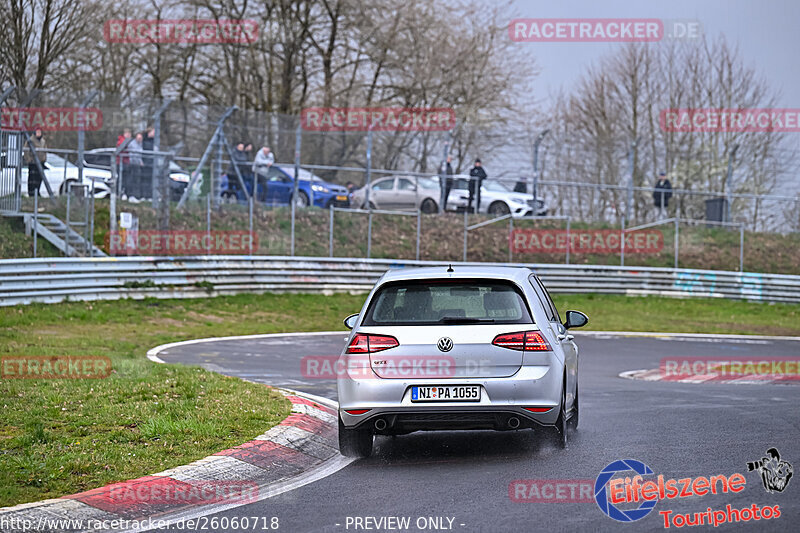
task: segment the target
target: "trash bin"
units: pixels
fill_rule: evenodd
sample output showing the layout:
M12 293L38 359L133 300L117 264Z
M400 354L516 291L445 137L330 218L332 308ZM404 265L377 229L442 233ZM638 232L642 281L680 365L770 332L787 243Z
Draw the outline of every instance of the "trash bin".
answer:
M706 211L705 217L708 222L725 222L725 217L727 200L723 197L710 199L705 201ZM715 227L709 224L708 227Z

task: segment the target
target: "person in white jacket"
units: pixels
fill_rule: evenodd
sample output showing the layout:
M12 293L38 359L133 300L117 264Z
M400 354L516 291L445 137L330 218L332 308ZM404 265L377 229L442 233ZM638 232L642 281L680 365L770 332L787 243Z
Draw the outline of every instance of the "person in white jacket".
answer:
M261 201L266 201L267 195L267 190L268 182L267 177L269 169L274 163L274 156L271 152L269 147L265 146L257 152L252 168L255 178L255 189L258 191L259 178L263 178L264 185L260 195L261 197Z

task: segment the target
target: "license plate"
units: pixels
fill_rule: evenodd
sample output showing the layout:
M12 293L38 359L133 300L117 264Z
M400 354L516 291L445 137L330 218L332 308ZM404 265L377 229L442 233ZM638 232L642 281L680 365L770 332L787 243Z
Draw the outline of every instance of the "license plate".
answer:
M458 401L463 402L476 402L480 401L481 386L475 385L451 385L449 386L413 386L411 392L411 401L414 402Z
M337 197L336 195L336 200L341 201L345 201L347 200L347 196L343 195L338 195Z

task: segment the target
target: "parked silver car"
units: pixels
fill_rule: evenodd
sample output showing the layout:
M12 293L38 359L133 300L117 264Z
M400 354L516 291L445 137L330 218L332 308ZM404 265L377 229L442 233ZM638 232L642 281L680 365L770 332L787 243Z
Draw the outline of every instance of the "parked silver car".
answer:
M339 403L339 448L345 456L365 457L371 453L374 435L396 435L421 430L490 429L499 430L542 429L566 447L567 427L578 427L578 349L567 329L586 325L588 318L578 311L567 311L564 325L545 287L530 269L505 267L434 267L389 271L376 283L359 314L349 316L344 322L352 331L339 361L338 393Z
M438 211L438 205L440 197L439 183L433 179L424 177L392 176L379 179L371 183L369 203L373 209L398 210L419 210L425 213L434 213ZM368 208L366 197L367 186L353 192L352 199L352 204L360 208Z

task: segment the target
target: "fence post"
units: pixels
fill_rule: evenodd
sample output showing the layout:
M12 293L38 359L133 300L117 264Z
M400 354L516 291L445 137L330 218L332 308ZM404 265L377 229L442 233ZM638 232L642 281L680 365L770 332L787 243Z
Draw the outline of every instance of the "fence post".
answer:
M100 91L94 90L82 101L79 107L79 111L81 119L81 127L78 128L78 153L77 157L78 177L78 183L83 184L84 164L85 130L86 122L85 109L89 104L97 95ZM91 194L94 194L93 189Z
M211 193L207 197L206 221L207 223L207 234L208 238L207 255L211 254L210 253L211 233Z
M334 206L331 202L329 209L329 216L330 214L329 223L329 257L333 258L334 236Z
M254 197L252 195L248 198L249 208L249 219L250 255L253 255L253 222Z
M38 187L34 193L34 200L33 223L33 233L32 231L33 239L33 258L37 258L37 247L38 235L37 233L38 229L37 225L38 219L38 204L39 192Z
M675 228L674 235L674 267L676 270L679 266L679 224L680 220L677 216L674 221Z
M509 216L509 236L508 240L509 246L509 263L513 262L513 233L514 229L513 220L513 216Z
M421 210L417 210L417 217L416 240L416 253L415 257L418 262L420 259L420 252L421 230Z
M467 260L467 253L468 231L468 210L469 209L465 208L464 213L464 218L463 241L463 261L466 262Z
M632 142L628 152L628 169L629 177L627 189L626 207L625 218L629 220L631 215L631 211L633 200L634 176L634 155L638 140L638 138Z
M371 211L370 195L371 189L370 185L371 183L371 166L372 144L372 132L371 127L367 132L366 164L365 184L366 190L365 198L366 208Z
M372 210L368 210L368 231L367 254L367 258L371 258L371 252L372 230Z
M571 219L568 215L566 223L566 264L569 265L570 263L570 247L571 249L570 241Z
M740 224L740 259L740 269L739 267L740 272L743 272L743 256L744 236L744 223Z
M294 184L293 193L291 199L291 205L290 214L291 212L290 237L290 255L295 256L295 231L296 209L296 204L299 193L299 174L302 132L302 124L298 124L296 131L295 160L294 169Z
M156 152L160 151L161 127L161 116L166 109L170 105L171 100L167 98L153 116L154 123L153 124L154 135L153 142L153 151ZM159 181L157 177L160 165L156 164L156 157L151 155L152 176L151 174L152 186L151 194L152 196L151 206L155 209L159 208L161 199L160 196L161 191L159 187Z
M621 238L620 247L620 266L624 266L625 262L625 235L626 217L622 217L621 225L620 240Z

